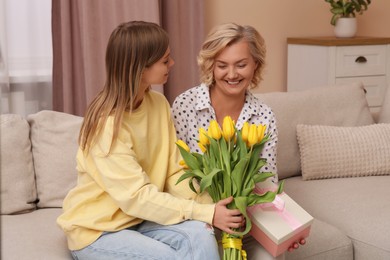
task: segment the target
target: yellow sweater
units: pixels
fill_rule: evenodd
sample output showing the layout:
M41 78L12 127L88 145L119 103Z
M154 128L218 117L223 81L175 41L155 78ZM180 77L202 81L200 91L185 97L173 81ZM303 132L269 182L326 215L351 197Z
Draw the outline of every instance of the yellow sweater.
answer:
M178 178L183 174L178 163L181 158L175 143L176 135L170 113L170 107L164 96L149 90L139 108L130 114L125 114L116 144L108 156L107 152L110 146L113 132L113 118L109 119L99 140L90 150L87 156L79 149L77 155L78 185L70 191L63 202L63 213L56 221L67 235L69 250L78 250L92 243L100 236L103 231L117 231L141 223L144 219L165 225L175 224L185 220L193 219L203 221L211 224L215 206L208 195L198 197L188 188L188 181L175 185ZM195 201L204 202L209 204L201 204Z

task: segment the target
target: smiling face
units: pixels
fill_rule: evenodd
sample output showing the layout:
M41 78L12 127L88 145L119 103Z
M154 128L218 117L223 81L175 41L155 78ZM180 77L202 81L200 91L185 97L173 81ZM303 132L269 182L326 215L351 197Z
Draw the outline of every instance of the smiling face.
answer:
M213 70L215 82L214 87L214 91L217 91L224 95L231 96L245 96L245 91L249 86L253 77L257 64L254 60L250 52L248 44L246 41L240 41L227 47L215 58L215 62Z

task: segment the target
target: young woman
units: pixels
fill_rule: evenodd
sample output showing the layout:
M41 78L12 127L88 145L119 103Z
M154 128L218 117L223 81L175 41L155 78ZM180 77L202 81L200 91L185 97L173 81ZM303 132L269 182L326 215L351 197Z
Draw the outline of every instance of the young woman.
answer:
M186 183L176 184L177 179L183 174L179 165L180 157L175 143L176 137L168 103L162 95L150 90L151 84L164 84L167 80L169 72L174 63L170 55L168 34L156 24L146 22L134 21L119 25L111 34L106 51L106 82L103 89L88 107L81 129L79 139L80 146L77 155L78 184L68 194L63 203L64 213L56 220L66 234L69 248L74 259L219 259L218 249L211 225L231 233L233 228L241 227L243 219L238 210L229 210L225 206L232 201L232 197L213 205L209 196L195 196Z
M265 144L261 157L266 158L267 163L262 170L276 174L272 181L277 182L276 154L277 150L277 130L275 116L270 107L258 100L249 90L259 84L264 66L266 53L264 41L260 34L252 26L242 26L232 23L216 26L209 34L202 46L198 59L201 75L202 84L186 91L177 97L172 106L172 111L178 138L186 142L193 151L200 152L197 139L199 135L198 131L199 127L207 128L211 120L216 120L222 126L223 117L230 116L235 121L238 129L242 128L244 122L248 121L249 123L267 125L267 132L270 136L270 140ZM248 255L248 259L275 259L269 254L253 238L249 236L244 238L243 243ZM298 244L294 243L291 248L297 248ZM283 254L277 259L285 259Z

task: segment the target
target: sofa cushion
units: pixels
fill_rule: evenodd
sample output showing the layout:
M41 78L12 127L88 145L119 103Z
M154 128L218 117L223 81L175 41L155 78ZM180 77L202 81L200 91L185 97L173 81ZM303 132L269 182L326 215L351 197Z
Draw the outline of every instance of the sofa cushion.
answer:
M27 119L31 126L31 137L33 157L35 167L38 197L39 199L38 207L62 207L62 201L70 189L76 185L77 176L76 165L76 155L78 147L78 136L82 121L82 117L54 111L42 111L35 114L29 115Z
M60 260L73 259L67 247L67 243L65 233L56 225L56 218L62 213L62 209L58 208L54 208L52 209L40 209L27 214L11 215L13 216L5 215L1 216L1 220L2 226L1 231L1 259L16 259L20 260L27 259L41 259Z
M387 89L385 97L383 101L382 107L378 117L378 123L390 123L390 85Z
M299 175L301 170L300 165L301 165L298 144L296 136L296 128L297 124L320 125L347 126L356 126L372 124L374 120L370 112L363 87L360 83L356 84L319 87L302 91L290 92L279 92L260 94L255 94L258 98L271 107L275 114L278 128L278 149L277 162L279 180L289 177Z
M352 177L376 175L390 175L390 124L375 124L366 126L352 127L324 126L318 125L297 125L297 135L300 151L301 158L302 176L304 180L321 179L339 177Z
M37 198L34 171L31 150L31 145L29 137L30 129L26 120L21 116L13 114L5 114L0 116L1 127L0 131L1 155L1 162L0 166L1 176L1 202L0 204L1 214L8 214L17 213L34 209L36 207L35 203Z
M354 249L354 259L390 259L390 227L389 223L390 215L390 195L390 176L377 176L346 178L326 179L319 180L305 181L299 176L285 179L285 191L290 196L308 212L315 218L330 224L336 227L344 233L352 240Z
M285 255L286 260L326 260L330 259L345 260L353 260L353 247L352 242L345 234L335 227L317 219L314 219L311 229L309 237L307 238L307 242L304 246L300 246L299 249L295 250L291 252L286 252Z

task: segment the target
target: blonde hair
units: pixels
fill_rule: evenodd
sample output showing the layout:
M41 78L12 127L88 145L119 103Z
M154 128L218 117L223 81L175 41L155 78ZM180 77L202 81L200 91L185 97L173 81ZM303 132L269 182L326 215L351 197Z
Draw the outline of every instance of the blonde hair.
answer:
M80 148L88 152L89 148L99 136L109 116L114 115L114 124L113 135L110 148L110 151L116 141L124 112L128 111L132 112L135 98L137 97L143 71L162 58L168 48L169 42L168 35L161 27L156 24L142 21L130 21L132 22L123 23L114 29L109 39L106 51L105 63L106 67L106 81L103 89L94 99L88 107L80 132L79 139Z
M254 60L257 64L250 86L252 88L256 87L262 80L262 73L265 63L265 57L266 51L264 39L256 29L249 25L243 26L233 23L226 23L215 27L211 30L203 44L198 57L198 63L200 70L200 77L202 82L209 86L213 85L215 81L214 78L213 71L216 57L227 47L242 40L247 42L249 47L250 52Z

